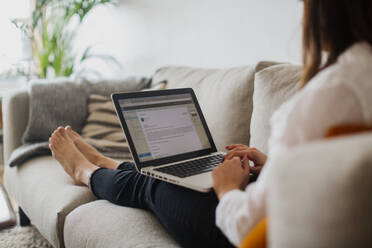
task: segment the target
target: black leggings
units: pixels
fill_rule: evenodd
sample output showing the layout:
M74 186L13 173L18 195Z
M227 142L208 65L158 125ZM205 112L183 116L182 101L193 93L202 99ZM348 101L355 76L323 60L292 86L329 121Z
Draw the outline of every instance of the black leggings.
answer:
M139 174L134 168L132 163L124 162L115 170L101 168L96 170L91 177L91 187L93 192L98 198L107 200L118 205L149 210L154 213L160 222L177 242L184 247L234 247L215 225L215 211L218 201L214 192L206 193L202 193L161 181Z

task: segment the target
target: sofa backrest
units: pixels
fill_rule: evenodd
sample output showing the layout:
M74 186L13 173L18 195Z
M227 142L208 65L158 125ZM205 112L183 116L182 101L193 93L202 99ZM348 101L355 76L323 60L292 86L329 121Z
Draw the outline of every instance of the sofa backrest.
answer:
M298 74L299 67L286 64L280 66L277 62L263 61L253 65L225 69L207 69L184 67L163 67L156 71L152 80L154 84L164 80L168 81L167 88L177 88L190 87L194 89L218 149L223 151L226 145L237 143L249 145L252 136L252 144L257 144L258 149L265 146L268 136L268 120L274 110L284 101L293 94L292 84L297 80L292 80L292 73ZM5 161L9 158L11 152L22 144L22 135L27 131L25 135L27 141L39 139L41 134L37 133L41 130L46 134L45 141L50 132L43 128L38 128L31 124L39 123L37 118L28 119L31 111L45 104L33 101L30 107L29 92L23 91L8 96L4 101L4 145ZM100 92L123 91L122 87L128 87L124 85L116 87L106 87L107 81L102 84L98 83L94 85L92 93ZM272 84L275 89L283 91L277 97L272 95L275 91L270 91L272 94L253 96L254 87L257 87L257 93L261 92L260 88L269 89ZM129 87L134 90L141 88L135 84ZM254 128L251 128L252 110L253 114ZM273 83L272 80L279 80L281 83ZM274 99L274 104L267 104ZM49 82L40 82L44 85ZM269 72L269 77L265 76ZM255 74L260 76L255 78ZM270 111L265 110L270 107Z
M220 151L224 150L226 145L237 143L249 145L250 136L250 123L253 106L252 100L254 85L254 76L256 72L278 63L272 62L261 62L254 65L224 69L207 69L184 67L167 67L161 68L154 74L153 79L154 83L167 80L167 88L193 88L195 92L217 147Z

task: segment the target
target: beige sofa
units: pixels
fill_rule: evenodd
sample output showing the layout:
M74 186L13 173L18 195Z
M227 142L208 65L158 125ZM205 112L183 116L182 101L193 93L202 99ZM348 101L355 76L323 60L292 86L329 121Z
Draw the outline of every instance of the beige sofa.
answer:
M371 191L372 159L372 135L361 135L319 142L299 147L287 154L282 154L275 169L270 172L272 176L268 210L270 218L269 240L272 247L349 247L353 242L361 247L372 244L369 233L371 229L372 216L367 209L372 209ZM5 167L5 184L9 193L16 198L25 213L46 239L55 247L179 247L151 213L141 210L117 206L104 200L97 200L87 188L73 185L69 177L51 156L34 157L17 168ZM190 87L194 88L218 149L223 150L225 145L232 143L249 144L267 152L267 139L270 134L268 120L277 107L296 92L301 74L301 68L297 66L267 62L261 62L255 65L226 69L199 69L183 67L167 67L159 69L153 76L153 82L168 80L168 88ZM5 161L9 158L13 150L21 145L21 139L27 124L29 97L27 91L18 91L8 96L3 103L4 125Z

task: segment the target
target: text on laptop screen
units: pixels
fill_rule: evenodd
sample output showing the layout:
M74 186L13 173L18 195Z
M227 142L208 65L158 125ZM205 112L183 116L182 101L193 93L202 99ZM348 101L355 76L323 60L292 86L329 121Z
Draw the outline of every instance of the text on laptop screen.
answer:
M176 155L211 148L211 146L192 98L191 94L178 94L180 95L157 96L119 100L120 107L127 125L140 161L142 162Z

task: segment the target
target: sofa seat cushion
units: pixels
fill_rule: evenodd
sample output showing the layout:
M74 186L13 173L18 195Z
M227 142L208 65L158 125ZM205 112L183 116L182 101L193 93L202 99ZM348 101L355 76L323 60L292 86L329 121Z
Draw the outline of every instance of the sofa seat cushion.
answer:
M113 204L105 200L98 200L78 207L67 216L64 228L65 246L71 248L99 248L104 247L116 248L134 247L132 248L149 247L179 247L173 239L168 234L160 224L153 214L147 211L138 209L124 207Z
M19 167L9 168L5 171L5 184L8 191L17 201L31 221L48 241L55 247L63 247L59 240L63 241L63 228L65 217L74 209L79 206L88 202L97 200L87 187L75 186L70 178L56 160L49 156L44 156L29 160Z
M298 247L307 248L314 247L321 248L372 247L372 211L372 133L314 142L299 146L276 157L276 165L269 168L271 172L269 198L269 242L273 248L280 247L292 248Z

